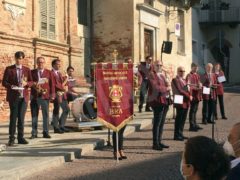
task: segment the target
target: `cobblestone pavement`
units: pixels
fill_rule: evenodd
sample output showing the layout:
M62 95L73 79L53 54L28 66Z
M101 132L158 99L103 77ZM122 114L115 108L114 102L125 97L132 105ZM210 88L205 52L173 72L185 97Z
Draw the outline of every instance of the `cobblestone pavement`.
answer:
M152 139L151 126L145 129L135 133L125 138L124 144L125 148L125 152L128 158L127 160L123 160L118 163L112 158L112 149L107 147L100 150L97 150L90 154L88 154L79 159L69 163L66 163L57 168L53 168L38 174L34 175L28 179L67 179L106 180L110 179L129 180L134 179L165 180L180 180L181 178L179 170L179 166L184 143L172 140L173 136L173 120L168 120L165 125L163 135L164 143L170 145L169 149L162 151L155 151L151 149L152 143ZM219 142L223 142L233 124L240 121L240 87L234 87L236 88L226 89L230 92L225 94L225 99L226 113L229 119L227 120L218 120L215 127L215 139ZM189 125L187 120L184 133L185 135L190 137L198 135L203 135L211 137L212 127L211 125L200 125L205 128L198 132L188 132ZM198 113L198 121L201 122L201 106Z

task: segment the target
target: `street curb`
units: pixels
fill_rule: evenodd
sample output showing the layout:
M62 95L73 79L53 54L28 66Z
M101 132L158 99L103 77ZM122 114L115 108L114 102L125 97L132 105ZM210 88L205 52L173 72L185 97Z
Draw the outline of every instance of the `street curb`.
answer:
M7 171L5 171L5 173L0 175L0 179L8 180L17 179L23 179L27 177L31 177L34 173L37 173L45 170L46 169L52 168L61 165L66 162L70 162L75 159L79 159L80 158L87 153L92 153L95 149L99 149L103 147L107 144L107 137L105 138L101 138L91 143L85 144L79 144L79 146L77 146L77 150L70 151L62 153L64 154L56 157L51 157L47 160L45 159L40 162L41 163L35 164L30 164L26 166L17 168ZM143 120L136 120L128 124L125 130L124 135L125 137L148 126L152 123L150 119L148 118L147 118Z

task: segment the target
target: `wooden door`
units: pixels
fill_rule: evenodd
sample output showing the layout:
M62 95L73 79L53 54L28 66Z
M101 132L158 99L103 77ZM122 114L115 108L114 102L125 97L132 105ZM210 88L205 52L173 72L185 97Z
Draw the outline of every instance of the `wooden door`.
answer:
M151 55L149 56L153 56L153 32L149 30L145 30L144 33L144 53L145 57Z

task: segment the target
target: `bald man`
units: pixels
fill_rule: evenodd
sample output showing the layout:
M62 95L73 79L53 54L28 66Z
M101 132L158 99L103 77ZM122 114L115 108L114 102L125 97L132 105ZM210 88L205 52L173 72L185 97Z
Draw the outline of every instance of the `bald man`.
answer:
M228 142L224 144L224 149L227 149L229 155L230 155L236 158L231 161L231 170L227 178L227 180L239 180L240 178L240 123L238 123L234 125L229 134L228 138Z

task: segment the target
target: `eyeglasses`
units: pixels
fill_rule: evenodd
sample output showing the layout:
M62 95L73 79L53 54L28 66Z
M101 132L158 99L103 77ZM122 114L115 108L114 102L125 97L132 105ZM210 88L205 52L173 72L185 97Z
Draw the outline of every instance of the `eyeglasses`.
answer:
M184 71L177 71L180 72L186 72Z
M158 67L159 67L163 66L160 64L155 65Z

